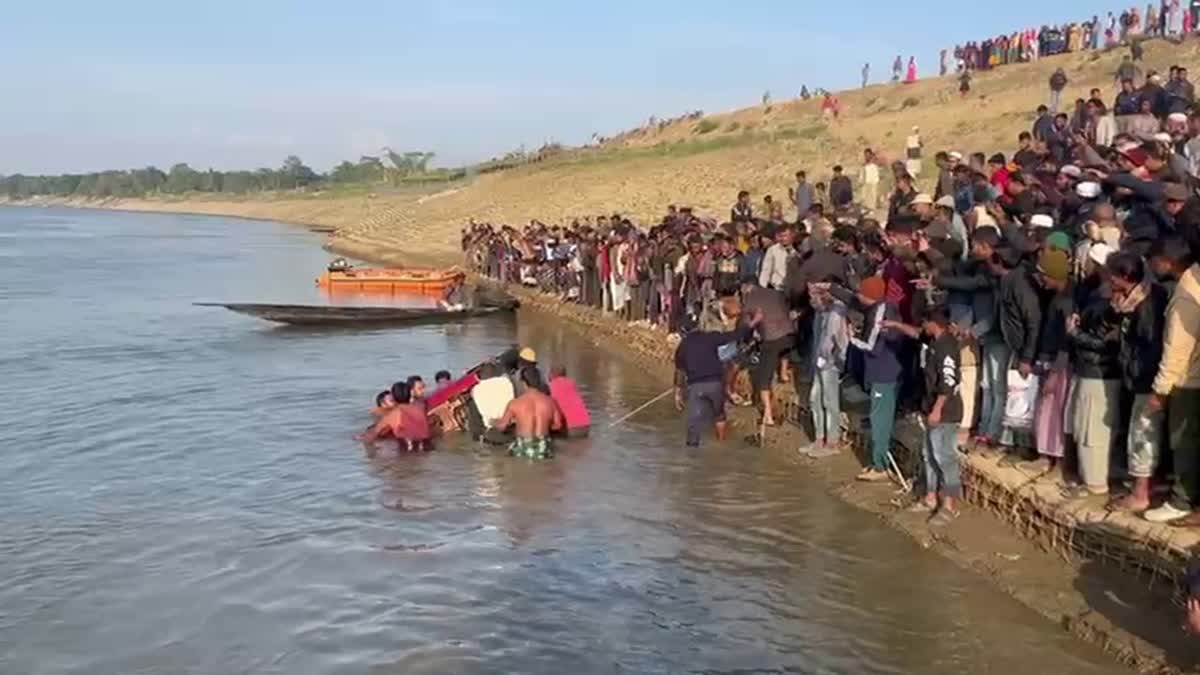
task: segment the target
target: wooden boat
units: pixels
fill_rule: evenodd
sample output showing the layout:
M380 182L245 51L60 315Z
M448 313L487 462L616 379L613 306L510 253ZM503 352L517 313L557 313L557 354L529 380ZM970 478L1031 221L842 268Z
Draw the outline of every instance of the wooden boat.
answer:
M327 289L331 292L344 291L361 291L442 296L450 287L465 281L465 272L456 268L441 270L409 268L358 268L347 266L342 268L332 267L315 280L318 287Z
M462 431L468 428L468 398L473 387L480 381L477 374L478 366L443 388L432 393L426 400L427 416L432 429L438 434L453 431Z
M440 308L427 309L387 307L366 307L241 303L193 303L197 306L222 307L234 312L282 324L305 326L346 326L370 324L421 324L450 322L491 315L512 310L512 306L480 306L454 311L447 311Z
M502 372L509 372L515 368L518 357L518 348L514 346L492 359L480 363L467 371L460 377L444 387L433 392L426 399L427 414L430 425L436 434L454 431L464 431L468 429L468 410L470 394L473 387L481 381L477 373L487 363L495 364Z

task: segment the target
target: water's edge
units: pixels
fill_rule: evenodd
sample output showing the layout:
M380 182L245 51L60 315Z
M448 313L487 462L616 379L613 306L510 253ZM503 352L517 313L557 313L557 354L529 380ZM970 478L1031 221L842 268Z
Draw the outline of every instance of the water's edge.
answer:
M846 503L877 515L884 523L911 536L922 546L989 580L992 585L1084 641L1099 646L1123 664L1141 672L1166 673L1191 672L1179 667L1179 654L1188 652L1188 638L1178 629L1178 617L1170 599L1175 591L1166 584L1125 577L1114 578L1115 567L1079 558L1064 550L1047 550L1041 538L1025 527L1020 532L986 509L969 508L951 528L934 532L923 517L896 508L907 496L897 495L893 486L864 485L853 480L861 464L848 454L822 463L797 461L798 469L819 476L828 492ZM671 350L658 331L631 326L592 309L579 307L520 287L507 289L522 301L521 310L555 318L610 355L633 361L661 377L665 387L672 381ZM324 247L331 252L376 264L396 265L413 258L401 251L334 238ZM798 428L787 424L770 431L767 451L793 454L806 439ZM741 408L730 412L734 438L754 432L753 409ZM1177 569L1179 561L1171 551L1152 550L1164 569ZM971 490L969 477L963 476L966 487Z
M1177 628L1177 615L1171 606L1172 587L1135 578L1112 579L1113 566L1085 560L1066 551L1044 547L1046 534L1037 527L1003 527L1004 520L982 509L969 509L951 530L933 533L922 518L896 510L897 496L890 487L857 485L852 479L860 464L848 455L823 464L798 463L797 470L818 475L828 491L846 503L877 515L882 521L964 568L986 577L992 585L1083 640L1099 646L1123 663L1141 672L1182 673L1179 654L1187 652L1188 641ZM637 363L660 375L665 387L671 382L670 350L657 332L615 321L593 310L572 305L520 288L509 289L523 301L522 310L552 316L608 353ZM356 241L333 235L323 247L330 252L377 264L396 265L445 263L440 258L415 255L392 242ZM70 206L87 209L145 211L199 215L222 215L253 220L269 220L305 227L320 223L242 215L235 208L222 213L187 210L185 201L176 204L156 203L154 209L123 209L120 205L11 203L15 206ZM786 425L770 433L767 451L791 453L805 440L799 429ZM1148 546L1144 552L1154 567L1176 574L1181 571L1179 551L1168 546ZM755 425L748 412L740 409L731 413L736 435L750 433ZM1010 490L1001 484L988 487L1008 494L1014 503L1029 496L1018 486ZM1119 535L1100 531L1092 536L1110 537L1117 548L1129 546ZM972 489L969 475L964 477L968 490Z

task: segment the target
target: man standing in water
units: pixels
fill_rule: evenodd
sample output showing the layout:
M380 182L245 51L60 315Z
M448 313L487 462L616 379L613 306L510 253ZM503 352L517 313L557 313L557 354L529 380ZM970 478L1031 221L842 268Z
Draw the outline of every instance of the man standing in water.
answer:
M502 416L493 424L496 429L504 430L515 424L516 436L509 449L511 455L532 459L547 459L553 456L550 440L550 432L561 429L563 425L562 413L551 397L541 392L538 387L541 381L540 373L534 367L526 366L520 370L520 376L525 388L525 392L508 403Z
M713 332L697 331L689 332L680 343L675 354L675 363L677 371L675 398L676 408L682 411L686 408L687 431L686 442L689 447L699 447L701 427L711 421L715 426L715 432L718 440L724 440L727 432L724 410L726 394L724 386L725 367L719 351L722 346L741 341L749 337L754 328L762 321L762 311L755 311L747 323L730 332Z

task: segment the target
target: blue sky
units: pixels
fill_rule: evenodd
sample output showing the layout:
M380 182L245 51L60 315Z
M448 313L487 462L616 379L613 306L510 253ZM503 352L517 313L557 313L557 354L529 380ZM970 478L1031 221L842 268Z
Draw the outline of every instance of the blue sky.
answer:
M462 164L551 139L572 144L642 123L649 115L670 116L692 109L718 111L754 104L766 89L778 99L796 94L801 84L838 88L856 84L863 61L871 61L873 79L884 78L896 54L915 55L924 74L935 68L939 48L1027 25L1081 19L1116 7L1067 0L1051 5L1033 0L992 3L947 2L869 3L656 1L562 2L511 0L507 2L342 0L337 1L211 0L201 3L71 0L7 3L0 25L0 57L6 65L0 109L0 173L55 173L189 162L193 167L227 169L277 165L291 153L320 170L388 145L397 150L433 150L440 165Z

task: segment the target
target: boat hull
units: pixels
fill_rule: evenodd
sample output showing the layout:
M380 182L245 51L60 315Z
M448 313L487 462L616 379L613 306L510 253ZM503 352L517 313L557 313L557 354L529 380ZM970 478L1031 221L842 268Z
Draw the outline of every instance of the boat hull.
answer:
M478 307L455 311L446 311L439 309L425 309L378 307L354 307L245 303L194 303L198 306L223 307L234 312L281 324L303 326L317 326L388 325L453 322L511 311L511 307Z

